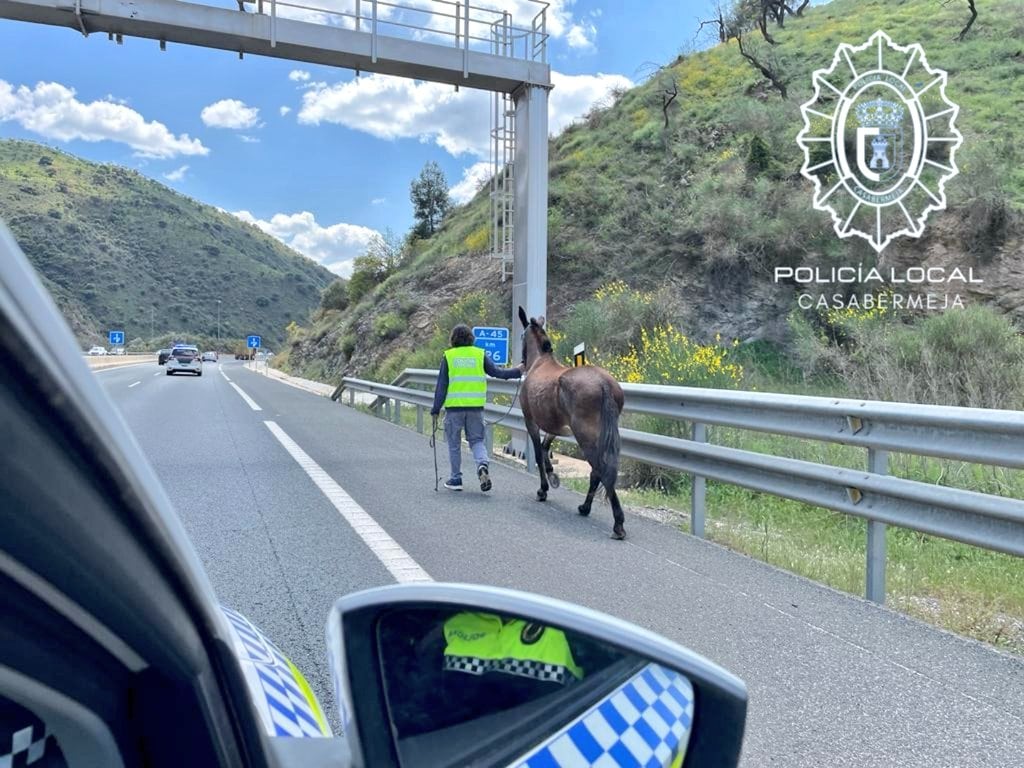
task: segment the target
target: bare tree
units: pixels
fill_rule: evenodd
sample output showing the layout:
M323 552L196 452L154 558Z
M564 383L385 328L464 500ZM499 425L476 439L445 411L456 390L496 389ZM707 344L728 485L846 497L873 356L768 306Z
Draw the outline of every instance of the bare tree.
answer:
M714 18L705 20L700 20L695 36L695 41L703 32L705 26L717 27L717 38L719 43L725 43L729 39L725 12L720 2L715 5L714 10L716 14Z
M978 16L978 12L976 6L976 0L967 0L967 4L971 13L971 17L956 38L958 42L962 42L975 22Z
M740 54L757 70L763 75L780 94L783 99L788 98L786 81L783 77L780 66L774 57L758 58L755 51L750 47L749 43L745 46L742 33L736 33L736 38Z
M679 93L678 82L674 74L666 73L661 82L661 88L660 92L662 103L662 109L664 117L664 126L667 130L670 124L669 109L672 104L677 98Z

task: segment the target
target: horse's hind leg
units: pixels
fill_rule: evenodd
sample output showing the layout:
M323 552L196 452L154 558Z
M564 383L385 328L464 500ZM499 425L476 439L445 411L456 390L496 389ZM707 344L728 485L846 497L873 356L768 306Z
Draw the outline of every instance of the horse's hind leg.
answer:
M597 489L600 483L600 477L598 473L592 470L590 474L590 485L584 503L578 506L578 511L581 516L586 516L590 515L592 503Z
M611 527L611 539L626 539L626 529L623 524L626 520L626 515L623 514L623 505L618 500L618 494L615 493L615 485L613 481L610 488L605 484L604 491L608 497L608 501L611 502L611 515L616 522Z
M549 486L546 473L546 452L541 440L539 427L535 424L528 422L527 427L532 443L534 450L535 458L540 478L541 486L537 493L537 499L540 501L546 501Z
M542 442L542 446L544 453L544 463L550 487L557 488L560 486L560 480L558 476L554 471L550 456L551 452L551 447L556 435L547 435Z

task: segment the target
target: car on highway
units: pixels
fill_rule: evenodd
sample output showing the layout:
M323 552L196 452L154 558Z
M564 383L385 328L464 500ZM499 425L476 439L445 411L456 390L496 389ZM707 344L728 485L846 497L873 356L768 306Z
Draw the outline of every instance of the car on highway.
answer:
M206 351L202 353L202 362L218 362L218 356L215 351Z
M90 348L87 354L91 356L103 356L107 355L107 351L104 347L96 345Z
M167 376L182 372L192 373L197 376L202 376L202 360L198 348L194 346L178 346L173 348L165 364Z
M164 365L171 354L172 350L171 348L162 348L164 349L159 349L157 354L158 358L158 365Z
M553 599L485 586L423 582L381 587L339 597L325 618L326 653L342 736L338 736L302 673L248 617L220 603L172 501L108 396L78 354L70 328L9 233L0 225L0 351L15 361L0 379L0 413L4 414L5 449L0 455L0 710L0 765L303 768L396 768L408 766L710 766L730 768L739 764L748 698L743 682L693 652L619 619ZM174 499L196 492L192 482L174 482Z

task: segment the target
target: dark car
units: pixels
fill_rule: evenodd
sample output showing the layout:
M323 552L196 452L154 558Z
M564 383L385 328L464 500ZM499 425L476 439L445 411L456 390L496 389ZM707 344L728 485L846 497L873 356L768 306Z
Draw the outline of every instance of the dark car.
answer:
M158 365L164 365L171 354L172 350L168 348L158 350Z

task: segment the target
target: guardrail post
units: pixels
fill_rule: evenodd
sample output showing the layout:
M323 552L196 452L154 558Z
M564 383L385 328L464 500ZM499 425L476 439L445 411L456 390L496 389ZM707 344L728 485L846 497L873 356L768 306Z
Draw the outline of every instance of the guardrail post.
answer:
M867 599L881 604L885 604L886 538L886 524L878 521L868 520L867 525L866 560L866 588L865 592ZM868 449L868 471L875 474L887 475L889 470L889 451Z
M416 429L421 435L424 431L424 410L423 406L417 405L416 408Z
M703 476L692 475L691 509L691 534L701 538L705 537L706 480ZM707 443L707 428L705 424L694 422L692 426L692 438L694 442Z
M394 401L394 405L393 420L395 424L401 424L401 402L397 397Z
M350 388L348 391L349 399L349 406L354 408L355 400L355 390Z

